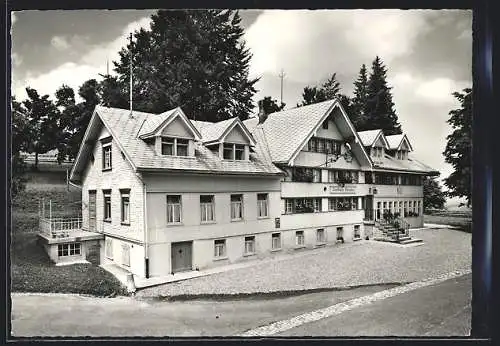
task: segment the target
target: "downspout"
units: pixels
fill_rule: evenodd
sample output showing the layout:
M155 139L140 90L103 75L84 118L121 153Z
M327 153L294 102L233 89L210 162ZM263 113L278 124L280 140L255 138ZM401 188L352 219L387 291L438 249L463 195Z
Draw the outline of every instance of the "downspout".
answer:
M146 184L142 178L140 173L135 175L139 178L138 179L142 182L143 188L143 218L144 240L144 256L145 274L145 278L149 278L149 263L148 240L148 234L149 232L147 226L147 189Z

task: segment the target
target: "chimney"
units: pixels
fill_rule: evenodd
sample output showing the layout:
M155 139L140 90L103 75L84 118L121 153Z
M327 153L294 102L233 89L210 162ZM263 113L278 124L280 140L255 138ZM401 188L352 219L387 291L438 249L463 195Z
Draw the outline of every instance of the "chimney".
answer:
M264 107L264 100L259 100L258 103L259 112L258 115L259 120L258 124L260 124L264 123L267 118L268 114L265 112Z

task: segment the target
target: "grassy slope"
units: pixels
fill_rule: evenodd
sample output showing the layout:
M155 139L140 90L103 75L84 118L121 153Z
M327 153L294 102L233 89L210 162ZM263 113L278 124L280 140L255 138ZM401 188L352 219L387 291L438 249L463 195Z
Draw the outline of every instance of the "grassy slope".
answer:
M65 185L52 182L40 189L40 185L28 187L26 191L17 196L12 205L11 262L11 272L12 292L47 292L87 294L99 296L120 295L126 294L126 290L115 277L100 267L90 264L79 264L56 267L49 258L42 247L37 244L38 218L38 200L43 197L47 200L52 198L53 204L53 215L61 216L78 214L80 210L81 192L73 188L69 193Z
M424 222L427 223L441 224L455 226L464 231L468 232L472 232L472 213L469 211L449 211L445 210L443 211L430 211L424 215Z

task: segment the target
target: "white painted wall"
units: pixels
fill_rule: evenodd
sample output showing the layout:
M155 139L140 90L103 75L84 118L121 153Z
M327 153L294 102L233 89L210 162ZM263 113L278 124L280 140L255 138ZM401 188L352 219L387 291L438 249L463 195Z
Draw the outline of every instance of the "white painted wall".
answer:
M89 190L96 190L96 223L97 231L109 234L118 234L123 237L139 240L143 240L143 189L142 184L134 173L130 164L123 156L115 140L112 140L112 170L108 171L102 171L102 149L101 142L97 141L93 149L94 162L89 161L85 171L82 177L82 229L88 229L89 217L88 202L89 204ZM130 189L130 226L121 225L121 198L120 189ZM111 189L112 217L111 223L103 222L104 214L104 198L103 189ZM108 131L103 127L99 138L104 138L109 136Z

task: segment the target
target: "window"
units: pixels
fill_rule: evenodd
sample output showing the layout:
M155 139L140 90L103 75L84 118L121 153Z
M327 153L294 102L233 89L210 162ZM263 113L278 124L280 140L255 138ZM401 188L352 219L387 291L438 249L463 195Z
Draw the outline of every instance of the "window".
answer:
M343 227L337 227L336 232L337 239L335 240L339 241L342 241L343 239Z
M181 196L179 195L167 195L167 222L168 224L179 223L181 222Z
M381 216L381 202L377 202L376 218L378 220L380 220Z
M124 224L129 224L130 222L130 195L129 190L120 190L121 192L121 223Z
M320 212L322 209L322 198L297 198L295 199L286 199L286 213L307 213Z
M328 173L328 182L337 183L358 183L359 179L359 175L357 171L339 170L329 170Z
M326 152L325 151L325 139L321 138L317 138L317 152L322 153Z
M354 239L359 239L361 238L360 229L360 225L355 225L354 228Z
M201 218L201 222L211 222L215 220L214 209L215 211L214 204L214 196L212 195L201 195L200 198Z
M235 160L244 160L244 153L245 149L244 145L239 145L235 144Z
M371 172L365 172L365 183L369 184L373 184L373 177Z
M239 194L241 195L231 195L231 220L241 220L243 215L243 195Z
M246 159L244 158L245 146L243 145L226 143L224 144L223 145L223 158L226 160L242 160Z
M296 231L296 245L299 246L303 246L305 245L304 232L305 231Z
M255 236L249 236L245 237L245 254L254 254L255 252Z
M188 156L188 151L189 141L190 140L186 139L167 137L162 137L161 142L162 140L162 155L175 156Z
M285 200L286 208L285 213L288 214L292 214L294 211L294 200L292 199L287 199Z
M171 156L175 155L174 147L175 145L175 139L173 138L162 137L162 155L167 155Z
M104 200L104 221L111 222L111 190L103 190Z
M312 171L313 175L313 182L321 182L321 170L317 169L313 169Z
M392 205L392 201L389 201L388 204L388 212L393 213Z
M111 142L106 143L102 144L102 169L105 170L111 170L112 168L112 149Z
M324 229L317 229L316 236L316 242L319 243L325 243L326 241L326 237Z
M321 171L320 169L316 169L303 167L293 167L291 171L292 175L292 181L297 182L321 182Z
M308 143L308 151L315 152L317 151L317 143L316 138L311 138Z
M217 258L224 258L226 255L226 240L224 239L214 240L214 257Z
M130 267L130 245L126 244L122 244L122 265L129 267Z
M400 216L403 216L403 212L402 201L399 201L399 210Z
M268 217L268 194L257 194L257 201L258 217Z
M322 128L324 129L328 129L328 119L326 120L322 123Z
M81 244L79 243L69 243L65 244L59 244L58 247L58 256L61 257L80 255L81 255Z
M407 201L404 201L404 217L407 217L408 216Z
M417 204L417 216L419 216L421 211L420 207L420 203L422 202L418 201Z
M105 245L105 256L110 259L113 259L113 246L112 239L110 238L106 238Z
M276 250L281 249L281 234L279 233L273 233L272 236L272 250Z
M358 205L357 204L357 197L331 197L328 199L329 205L329 210L332 211L342 211L357 210Z

